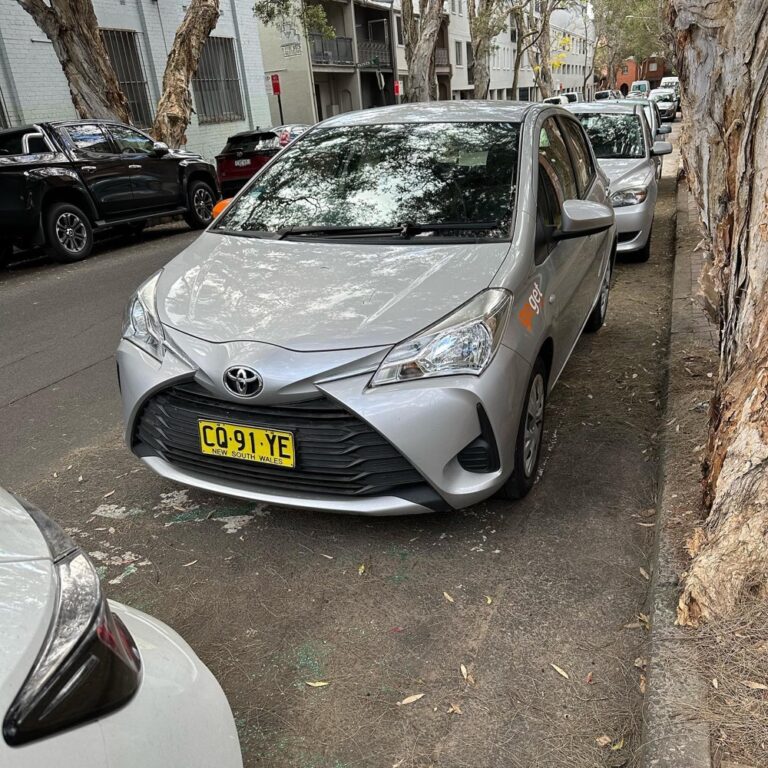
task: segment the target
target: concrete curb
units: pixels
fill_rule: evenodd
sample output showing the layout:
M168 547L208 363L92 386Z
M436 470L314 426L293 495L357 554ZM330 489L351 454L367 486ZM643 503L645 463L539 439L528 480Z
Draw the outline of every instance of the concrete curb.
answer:
M668 357L668 372L662 454L660 460L659 492L650 597L650 615L651 625L648 680L645 698L640 766L644 768L711 768L709 725L691 714L703 710L707 684L690 669L690 654L683 654L687 633L675 624L681 561L668 525L675 498L682 494L684 484L689 492L691 479L677 477L669 470L668 457L676 440L675 426L669 422L691 409L684 394L686 385L680 380L686 350L707 340L711 344L706 318L694 303L693 273L696 267L694 248L699 238L695 225L690 221L688 185L683 181L677 185L677 205L675 257L671 324Z

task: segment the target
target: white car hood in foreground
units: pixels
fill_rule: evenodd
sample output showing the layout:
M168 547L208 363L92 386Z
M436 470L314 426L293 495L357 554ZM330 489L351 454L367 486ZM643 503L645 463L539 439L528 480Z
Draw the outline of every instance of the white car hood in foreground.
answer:
M300 351L318 351L391 345L417 332L446 315L488 286L509 251L509 243L417 245L413 243L374 244L260 239L205 233L165 268L157 287L157 304L161 322L183 332L213 342L258 341Z
M654 174L652 163L647 157L638 159L598 159L598 164L608 177L610 181L610 190L615 191L640 186L647 186Z

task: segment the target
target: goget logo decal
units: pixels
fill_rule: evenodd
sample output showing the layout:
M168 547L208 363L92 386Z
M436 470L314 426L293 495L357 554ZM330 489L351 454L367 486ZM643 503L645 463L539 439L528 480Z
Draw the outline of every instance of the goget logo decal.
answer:
M537 283L534 283L530 296L519 312L518 316L521 323L530 333L533 328L533 320L541 313L541 309L543 302L543 295Z

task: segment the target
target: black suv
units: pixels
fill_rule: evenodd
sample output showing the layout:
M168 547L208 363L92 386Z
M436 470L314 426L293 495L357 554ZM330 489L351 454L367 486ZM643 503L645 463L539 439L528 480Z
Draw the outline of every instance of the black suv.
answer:
M53 257L62 261L74 261L87 257L93 246L94 231L109 228L119 228L130 234L139 233L150 219L181 214L192 228L204 228L212 219L212 207L219 197L215 168L200 156L185 151L173 150L133 127L109 121L89 120L45 123L0 131L0 261L10 259L13 244L21 248L44 245Z

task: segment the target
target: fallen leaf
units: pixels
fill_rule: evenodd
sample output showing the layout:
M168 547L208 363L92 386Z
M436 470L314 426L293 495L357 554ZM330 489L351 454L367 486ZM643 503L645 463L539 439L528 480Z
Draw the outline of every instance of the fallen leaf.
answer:
M468 671L465 665L463 663L460 665L460 669L463 679L467 681L468 675Z
M768 685L761 683L748 680L744 680L746 681L741 681L742 685L743 685L753 690L768 690Z
M81 475L79 475L77 479L78 482L83 482L83 476Z
M458 704L451 703L449 708L447 712L449 714L457 714L459 715L463 714L461 709Z
M603 735L594 739L600 747L607 747L612 743L612 739L607 735Z
M56 472L54 472L53 475L54 478L58 478L58 473Z
M642 527L655 527L655 523L641 522L636 522L636 524Z
M193 565L198 562L197 558L196 560L191 561L183 565L182 567L188 567Z
M628 629L634 629L641 628L641 623L636 621L637 622L634 622L623 625L623 628Z
M321 556L327 559L332 560L334 559L334 557L326 554L322 554L321 552Z
M468 684L474 686L475 684L475 680L472 674L468 674L466 680Z
M455 602L454 598L448 593L444 591L443 594L444 597L448 602L453 603Z
M485 597L486 604L490 605L493 601L491 596L487 595L483 596Z
M593 679L593 673L590 671L585 679L585 683L588 684L594 684Z
M645 670L648 664L648 660L643 657L637 657L634 662L635 667L640 669Z
M405 758L402 758L396 763L392 765L392 768L399 768L401 767L405 760Z
M640 567L639 570L640 574L647 580L650 580L650 576L648 572L642 567Z
M647 679L645 675L641 673L639 680L639 689L641 694L645 694L646 690L647 683Z
M397 626L390 628L389 632L394 633L401 633L405 630L400 626Z
M104 494L103 498L106 499L112 496L115 492L115 490L113 490L109 492L105 494Z
M570 680L570 677L568 673L560 667L553 663L550 663L550 666L560 675L566 679Z
M717 678L713 678L711 682L712 682L712 686L716 689L718 689L719 685Z
M638 619L645 630L649 630L650 626L649 616L643 613L638 613Z
M363 575L365 573L366 569L366 568L365 564L360 564L358 568L358 573L359 575Z
M401 701L396 703L398 706L402 706L410 704L416 702L426 695L423 693L419 693L408 696Z
M611 750L613 751L617 751L623 748L624 744L624 740L623 737L611 745Z
M329 681L305 681L306 685L310 687L317 688L328 686L330 684Z

